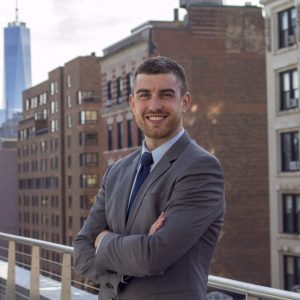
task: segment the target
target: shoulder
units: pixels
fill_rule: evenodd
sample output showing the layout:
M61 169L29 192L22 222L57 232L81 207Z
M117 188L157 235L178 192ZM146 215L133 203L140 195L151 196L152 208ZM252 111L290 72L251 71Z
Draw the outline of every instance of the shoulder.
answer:
M110 165L109 168L110 172L112 170L117 170L121 168L123 168L131 164L131 163L135 163L133 162L138 159L139 154L140 156L141 150L139 147L138 149L126 156L117 160Z
M181 159L186 162L185 163L186 166L196 168L202 168L204 167L217 169L223 172L221 164L217 157L213 154L209 152L195 141L191 139L190 144L189 142L188 146L183 150Z

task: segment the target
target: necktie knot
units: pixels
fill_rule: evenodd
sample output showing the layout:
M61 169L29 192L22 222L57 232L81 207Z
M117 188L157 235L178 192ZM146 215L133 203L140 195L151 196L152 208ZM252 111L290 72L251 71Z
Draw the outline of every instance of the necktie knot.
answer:
M148 152L144 152L141 158L141 162L140 162L142 166L149 166L153 164L153 159L152 154Z

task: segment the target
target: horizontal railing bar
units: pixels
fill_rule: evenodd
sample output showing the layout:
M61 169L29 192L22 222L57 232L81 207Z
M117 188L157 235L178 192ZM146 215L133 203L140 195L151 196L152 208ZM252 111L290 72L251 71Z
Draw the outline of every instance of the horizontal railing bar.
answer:
M20 243L30 245L38 246L45 249L57 251L57 252L68 253L72 254L73 252L73 247L68 246L59 244L56 244L51 242L25 237L8 234L0 232L0 238L7 240L13 240Z
M300 300L300 293L291 292L283 290L262 286L257 285L229 279L210 275L208 279L208 286L220 289L240 293L238 294L248 295L256 297L267 297L270 299L285 299Z
M287 300L300 300L300 293L291 292L283 290L268 287L247 283L240 281L210 275L208 279L208 286L211 287L228 291L250 296L259 297L267 297L268 299ZM34 246L38 246L42 248L59 252L73 254L73 247L31 238L8 234L0 232L0 239L11 240L24 244Z

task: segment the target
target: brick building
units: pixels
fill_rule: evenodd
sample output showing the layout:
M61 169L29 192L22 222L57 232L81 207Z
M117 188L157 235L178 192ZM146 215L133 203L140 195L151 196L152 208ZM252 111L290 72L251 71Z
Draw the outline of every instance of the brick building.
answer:
M185 116L184 125L191 136L200 144L218 157L224 167L227 203L226 219L220 243L213 261L211 273L221 276L264 285L270 285L268 182L267 133L264 40L264 22L260 8L251 6L240 7L223 6L221 1L187 1L181 1L181 7L186 9L187 13L183 21L178 21L176 10L174 21L167 22L159 21L149 21L132 30L131 35L105 49L101 62L103 108L102 109L104 139L106 146L103 155L108 164L134 150L140 144L142 137L136 127L128 102L128 98L131 76L135 68L144 58L157 55L169 56L178 61L186 70L193 101L190 112Z
M83 57L79 57L50 72L47 80L23 92L23 118L19 125L18 165L19 181L19 213L20 225L19 234L53 242L70 245L85 219L99 186L99 172L101 144L99 111L101 90L99 57L92 55ZM43 256L57 261L55 254L51 255L46 251Z

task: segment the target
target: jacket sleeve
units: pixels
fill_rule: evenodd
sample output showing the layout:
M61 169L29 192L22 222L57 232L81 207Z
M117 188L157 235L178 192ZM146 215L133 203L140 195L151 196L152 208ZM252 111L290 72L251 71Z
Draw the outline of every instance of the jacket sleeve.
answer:
M108 228L106 219L105 208L105 182L108 171L108 169L103 178L101 186L97 194L96 199L92 207L89 215L82 228L73 243L74 251L73 255L74 259L74 266L75 270L78 274L83 275L96 282L99 282L98 268L96 268L95 263L95 251L94 242L98 234L102 231Z
M114 233L109 233L104 237L96 254L96 263L100 270L113 270L119 274L125 274L131 276L139 277L163 274L166 269L175 263L200 240L210 227L212 234L211 240L206 237L209 243L215 244L223 221L223 216L225 207L224 192L223 173L218 161L213 157L207 155L204 161L194 163L192 169L182 173L177 179L174 185L173 191L170 198L167 202L165 209L166 222L160 230L151 236L143 234L126 236Z

